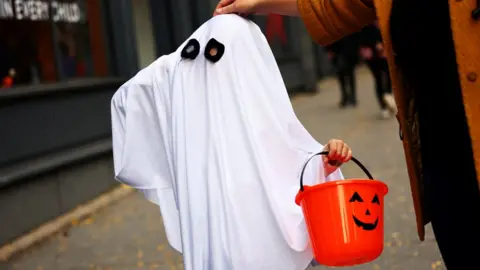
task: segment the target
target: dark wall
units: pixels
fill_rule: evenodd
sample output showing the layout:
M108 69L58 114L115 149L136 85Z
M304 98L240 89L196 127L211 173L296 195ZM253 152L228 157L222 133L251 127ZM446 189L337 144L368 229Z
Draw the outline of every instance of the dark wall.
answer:
M17 96L5 94L0 94L0 121L1 125L0 140L0 167L6 166L13 163L63 149L73 147L103 138L107 138L111 135L110 112L110 101L113 94L123 80L98 80L94 86L79 82L75 85L71 84L67 86L60 84L49 86L51 91L43 94L34 94L38 87L45 91L45 86L38 85L24 89L19 88L15 89ZM19 94L23 92L29 92L24 95Z
M313 62L317 59L314 56L314 48L310 38L301 20L298 18L283 16L284 27L287 38L286 44L282 44L279 39L273 39L271 43L271 47L274 54L283 78L287 88L291 92L298 90L312 92L316 91L316 84L319 79L317 69L317 65ZM267 16L254 16L253 19L265 33L267 25Z
M37 175L33 178L28 178L7 187L0 188L0 218L1 222L0 237L0 246L4 245L18 237L59 216L71 210L80 204L84 203L104 192L109 190L119 184L113 178L113 168L111 154L107 154L88 159L82 162L63 167L43 174Z
M207 2L203 2L195 0L166 0L160 1L154 0L150 0L151 11L151 15L157 54L158 57L162 55L171 53L181 44L200 26L209 19L210 19L213 13L213 5Z
M107 42L111 71L115 78L95 78L78 80L47 85L43 84L21 87L0 91L0 221L0 246L88 201L119 184L113 178L111 142L110 102L114 93L123 82L137 72L137 57L131 0L116 0L114 1L102 1Z
M106 33L109 39L110 39L108 43L111 51L110 59L111 61L110 65L114 68L114 75L122 77L129 77L134 75L138 70L138 66L137 49L135 39L135 32L133 20L133 13L132 0L116 0L112 1L108 0L102 2L105 15Z
M0 139L0 218L5 226L0 231L0 246L52 219L69 211L117 185L113 178L113 170L111 150L111 136L110 103L112 95L124 81L124 79L112 78L87 80L51 85L37 85L9 90L0 93L0 122L1 126Z

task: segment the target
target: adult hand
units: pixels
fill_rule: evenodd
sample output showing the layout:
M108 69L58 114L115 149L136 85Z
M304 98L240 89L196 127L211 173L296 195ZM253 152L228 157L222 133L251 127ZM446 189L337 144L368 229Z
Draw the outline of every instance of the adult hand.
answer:
M215 16L217 15L233 13L240 14L248 14L255 13L257 12L256 7L257 9L258 3L262 0L221 0L216 7L213 15Z

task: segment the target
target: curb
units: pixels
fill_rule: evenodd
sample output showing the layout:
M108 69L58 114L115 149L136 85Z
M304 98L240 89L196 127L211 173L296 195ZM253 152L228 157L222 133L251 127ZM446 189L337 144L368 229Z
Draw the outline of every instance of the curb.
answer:
M75 222L86 218L92 214L121 199L132 193L134 189L124 185L120 185L112 190L105 193L88 202L77 207L69 212L50 221L16 239L11 243L0 247L0 261L6 262L13 256L23 251L58 232L65 229L69 228L74 225Z

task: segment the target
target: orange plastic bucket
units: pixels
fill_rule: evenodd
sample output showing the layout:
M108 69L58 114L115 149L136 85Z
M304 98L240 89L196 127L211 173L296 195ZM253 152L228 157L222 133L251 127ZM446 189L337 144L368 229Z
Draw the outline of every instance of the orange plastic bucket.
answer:
M353 179L333 181L313 186L303 186L303 175L308 162L315 156L328 154L328 152L322 152L314 155L308 159L303 168L300 178L300 190L296 197L296 203L302 208L309 235L314 257L319 264L327 266L351 266L369 262L379 257L383 251L384 235L384 196L389 192L386 184L373 178L366 168L357 159L351 158L367 175L371 179Z

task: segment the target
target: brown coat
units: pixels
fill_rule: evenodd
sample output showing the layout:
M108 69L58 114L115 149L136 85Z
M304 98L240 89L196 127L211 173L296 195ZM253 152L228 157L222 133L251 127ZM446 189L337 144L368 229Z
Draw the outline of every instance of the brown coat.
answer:
M417 222L417 228L419 237L423 242L425 233L424 227L429 221L423 214L423 209L420 188L422 182L420 150L418 131L416 127L417 120L417 113L414 108L415 100L412 93L403 89L400 81L401 75L396 68L393 51L390 41L389 22L392 0L298 0L298 6L300 14L310 34L315 41L323 45L327 45L343 37L359 30L366 25L372 23L378 18L391 74L393 89L398 108L397 116L403 136L403 143ZM480 182L480 21L474 21L470 14L476 7L476 0L449 0L452 32L454 41L462 91L472 144L477 174Z

